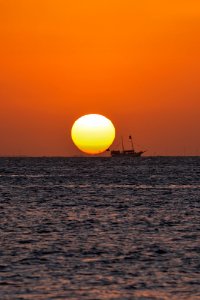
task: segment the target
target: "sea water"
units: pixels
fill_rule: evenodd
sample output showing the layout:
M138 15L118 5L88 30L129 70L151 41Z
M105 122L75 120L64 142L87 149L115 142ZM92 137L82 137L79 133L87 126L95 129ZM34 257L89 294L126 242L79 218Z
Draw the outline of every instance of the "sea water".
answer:
M151 299L200 299L200 157L154 157L132 158L98 158L0 158L0 300L35 299L134 299L138 300Z

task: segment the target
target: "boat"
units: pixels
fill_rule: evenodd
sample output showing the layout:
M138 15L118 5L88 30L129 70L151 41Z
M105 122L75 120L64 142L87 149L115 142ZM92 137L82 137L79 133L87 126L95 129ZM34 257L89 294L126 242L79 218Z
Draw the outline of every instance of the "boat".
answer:
M113 150L107 149L109 150L112 157L139 157L146 151L135 151L133 143L133 140L131 135L129 135L129 140L131 143L131 149L127 150L124 147L123 138L121 138L121 140L122 150Z

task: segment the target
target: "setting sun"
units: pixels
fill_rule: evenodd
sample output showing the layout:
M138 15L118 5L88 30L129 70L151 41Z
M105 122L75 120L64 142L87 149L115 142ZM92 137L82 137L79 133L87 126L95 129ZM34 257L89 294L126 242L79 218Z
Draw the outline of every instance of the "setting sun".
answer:
M111 121L107 118L101 115L97 114L91 114L87 115L84 115L74 122L71 132L72 139L75 145L82 151L89 154L98 154L104 152L113 142L115 138L115 130L114 126Z

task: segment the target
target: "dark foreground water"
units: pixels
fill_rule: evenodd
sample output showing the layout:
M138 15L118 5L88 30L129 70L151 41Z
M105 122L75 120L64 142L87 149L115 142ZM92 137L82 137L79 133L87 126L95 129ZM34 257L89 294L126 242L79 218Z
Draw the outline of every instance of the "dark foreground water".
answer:
M35 299L134 299L138 300L151 299L200 299L200 158L162 158L119 159L114 158L0 158L0 300Z

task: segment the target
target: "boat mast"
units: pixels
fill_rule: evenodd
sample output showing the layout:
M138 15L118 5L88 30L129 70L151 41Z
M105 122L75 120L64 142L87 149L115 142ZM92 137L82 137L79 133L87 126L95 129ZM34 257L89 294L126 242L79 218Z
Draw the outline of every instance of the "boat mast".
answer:
M129 139L131 143L132 149L135 153L133 142L132 137L133 136L129 135Z

